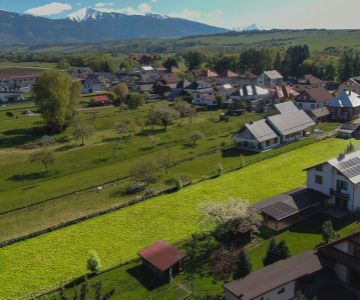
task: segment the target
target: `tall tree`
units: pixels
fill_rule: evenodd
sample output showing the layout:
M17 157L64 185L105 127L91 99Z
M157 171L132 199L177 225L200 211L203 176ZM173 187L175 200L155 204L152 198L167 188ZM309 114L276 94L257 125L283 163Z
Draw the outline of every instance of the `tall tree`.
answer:
M75 105L80 95L80 82L73 82L70 76L63 72L55 70L49 70L44 72L39 76L38 80L33 89L32 94L36 105L40 111L48 127L55 132L60 132L70 125L75 113Z
M143 94L139 93L133 93L129 95L128 96L125 101L126 105L131 109L135 109L144 104L145 98L145 97Z
M343 53L339 63L339 78L341 82L343 82L347 80L353 76L353 51L350 49L348 49L343 52Z
M187 67L188 65L189 70L194 70L199 68L205 61L205 55L200 52L191 51L186 53L183 56L185 60Z
M241 251L237 262L236 265L236 269L234 273L234 279L237 279L246 277L250 273L252 269L252 265L248 257L245 252L246 251Z
M336 232L333 227L332 221L330 220L327 221L326 220L322 226L322 235L324 243L327 244L339 238L339 236Z
M52 165L55 161L56 160L54 154L49 150L45 149L32 153L30 156L30 161L31 163L35 163L39 162L39 163L43 164L44 168L46 173L48 173L50 165Z
M275 263L277 261L278 261L277 249L277 245L275 240L273 237L270 241L266 255L263 260L264 267L265 266Z
M128 86L124 83L121 82L116 85L113 90L116 96L116 100L120 102L120 103L125 100L128 96L129 94L129 90Z
M290 253L289 249L285 240L281 240L278 244L277 246L277 250L278 258L279 260L283 260L287 259L290 255Z
M177 60L173 57L170 57L163 63L163 67L167 69L169 71L174 67L178 68L178 64Z
M100 271L101 267L101 263L100 258L97 252L93 250L90 253L89 257L87 261L87 269L92 273L98 274Z
M84 146L85 144L85 139L89 137L92 133L92 130L83 122L79 120L77 120L74 122L73 129L73 133L76 138L81 139L81 146Z
M308 45L298 45L296 46L292 46L287 49L284 61L281 70L284 76L289 77L299 77L303 75L301 71L301 67L304 61L310 57L310 51Z

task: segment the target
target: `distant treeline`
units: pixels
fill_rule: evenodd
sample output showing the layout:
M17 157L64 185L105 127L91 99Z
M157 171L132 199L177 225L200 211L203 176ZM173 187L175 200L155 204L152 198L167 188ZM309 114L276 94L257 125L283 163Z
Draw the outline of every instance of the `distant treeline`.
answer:
M290 46L285 52L277 48L259 49L246 49L237 54L205 54L199 51L191 51L179 54L167 55L154 63L158 66L162 65L168 68L181 65L184 66L183 70L183 74L192 73L198 69L205 68L209 68L221 73L230 70L237 72L250 71L260 75L264 70L277 69L288 80L298 78L306 74L312 74L324 80L336 82L341 82L351 77L360 75L360 53L352 49L346 49L340 53L336 54L330 53L313 54L307 45L297 45L295 46ZM1 54L0 61L21 63L22 62L35 62L56 63L59 69L69 69L73 67L89 67L98 72L117 72L121 66L129 70L133 66L138 66L137 62L116 54L88 53L75 54L71 53L66 54L60 53L34 52L23 51Z

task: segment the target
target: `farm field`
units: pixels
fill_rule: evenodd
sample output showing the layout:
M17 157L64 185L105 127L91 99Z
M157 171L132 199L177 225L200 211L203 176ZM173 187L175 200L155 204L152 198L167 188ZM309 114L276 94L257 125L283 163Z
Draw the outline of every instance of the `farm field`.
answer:
M208 296L212 297L221 296L223 282L216 279L210 274L200 274L199 270L188 270L185 266L185 273L178 277L170 284L163 285L157 282L151 274L142 266L140 262L134 262L119 267L89 279L89 287L93 286L97 282L102 282L104 291L109 291L115 287L115 294L112 299L159 299L180 299L185 293L181 287L185 286L192 294L189 299L196 299ZM329 218L324 215L319 215L305 223L297 225L290 230L276 236L276 241L285 240L290 250L291 255L297 255L306 251L312 250L321 243L322 239L321 235L323 222ZM250 244L246 250L251 260L253 267L253 271L255 271L263 266L262 259L265 255L268 247L269 241L263 241L259 238L258 243ZM355 222L350 218L345 217L339 220L333 219L334 228L342 237L355 232L360 229L360 224ZM75 287L79 293L81 284L68 287L66 293L69 297L73 295ZM53 293L39 298L46 300L51 299L59 293Z
M160 39L142 40L140 44L138 40L132 41L108 42L89 44L80 44L49 46L37 47L36 52L53 52L57 53L62 52L73 53L80 52L101 52L105 53L112 52L132 53L135 44L139 53L145 52L150 47L156 48L158 45L167 49L166 53L161 54L165 56L170 52L175 52L193 50L200 50L208 52L239 52L239 50L252 47L257 48L262 48L277 47L285 49L293 45L300 45L305 44L309 45L310 49L315 52L321 52L328 48L335 49L342 49L345 47L359 49L360 30L274 30L262 32L240 32L207 36L197 36L173 39ZM35 50L23 48L26 50L34 51Z
M0 249L0 259L2 263L2 271L0 277L0 281L6 283L4 288L0 291L0 298L16 298L27 297L35 291L39 292L57 287L62 282L68 281L86 272L86 262L88 251L94 249L99 253L105 269L135 257L138 250L158 239L163 239L169 242L180 242L202 229L198 222L202 203L209 201L225 201L230 197L236 197L248 200L252 203L294 188L305 183L305 173L301 170L305 168L331 158L344 150L348 142L343 140L335 139L327 139L252 165L212 180L205 181L182 190L175 194L164 195L118 211L60 230ZM359 141L353 141L356 147L360 146Z

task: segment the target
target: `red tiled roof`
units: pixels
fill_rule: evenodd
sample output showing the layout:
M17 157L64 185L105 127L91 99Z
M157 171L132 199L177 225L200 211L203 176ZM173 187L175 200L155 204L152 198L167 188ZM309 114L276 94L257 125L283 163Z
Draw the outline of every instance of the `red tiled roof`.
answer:
M257 75L249 71L246 71L240 75L240 77L250 79L257 79L258 77Z
M238 77L239 77L239 74L236 73L230 70L227 70L225 73L225 77L229 78Z
M170 245L163 241L159 241L139 252L139 256L160 270L165 271L180 261L185 257L184 253L178 250L174 246Z
M277 98L279 99L292 97L296 97L300 95L299 93L294 90L294 89L287 85L282 85L284 86L276 86L275 89Z
M323 81L320 79L310 74L308 75L306 75L305 74L304 79L308 84L313 85L319 84L323 84Z
M320 87L316 88L308 89L304 92L306 93L316 102L318 103L322 103L332 99L335 98L323 87Z
M94 96L94 100L97 102L105 102L110 101L110 100L107 95L97 95L99 96Z
M215 72L208 69L204 70L204 71L200 73L199 77L211 78L212 77L218 77L219 75Z

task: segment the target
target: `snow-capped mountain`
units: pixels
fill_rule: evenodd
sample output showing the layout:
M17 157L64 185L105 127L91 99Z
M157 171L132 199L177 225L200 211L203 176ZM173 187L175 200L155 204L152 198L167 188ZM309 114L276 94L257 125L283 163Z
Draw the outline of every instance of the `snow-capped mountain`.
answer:
M259 27L259 26L255 24L253 24L243 27L239 27L233 28L234 31L245 32L251 31L264 30L264 28L263 27Z
M50 19L43 17L37 17L30 15L0 11L0 44L4 45L13 44L41 44L87 42L98 42L126 39L159 38L168 37L184 37L194 35L205 35L229 32L227 29L211 26L196 22L178 18L173 18L159 14L131 15L115 12L107 12L91 8L83 8L71 14L65 19Z

